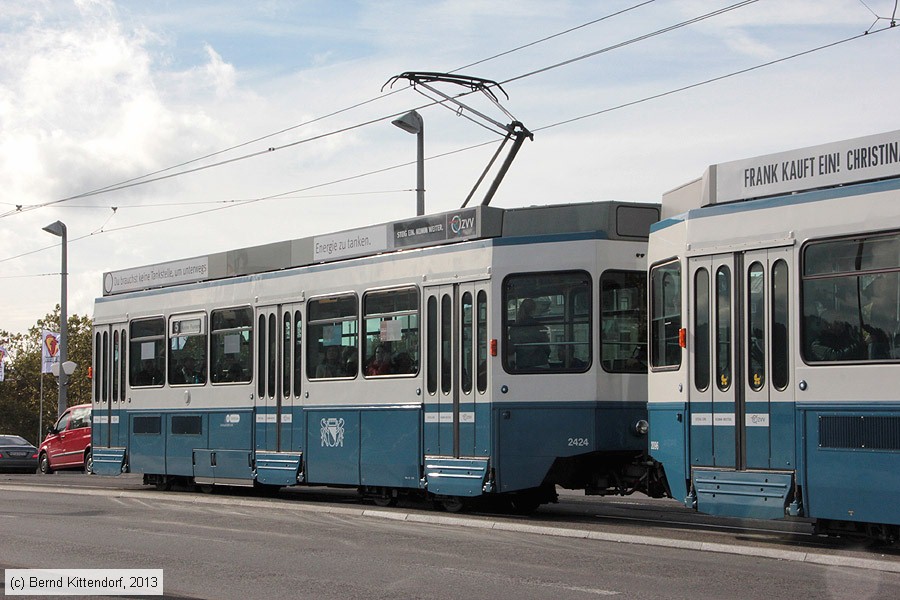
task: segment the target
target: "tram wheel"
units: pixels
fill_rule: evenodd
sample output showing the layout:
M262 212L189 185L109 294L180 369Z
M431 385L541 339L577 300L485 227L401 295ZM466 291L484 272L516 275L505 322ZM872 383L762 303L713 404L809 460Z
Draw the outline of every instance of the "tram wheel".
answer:
M465 508L465 504L461 498L457 497L448 497L446 498L442 498L435 502L437 506L447 512L452 513L459 513Z
M513 513L520 515L529 515L536 511L541 506L541 501L532 495L523 495L510 498L510 506Z
M374 504L379 507L391 507L396 506L398 502L396 497L386 496L378 496L371 498Z
M205 494L209 494L213 493L214 489L214 485L210 484L196 484L196 489Z
M157 491L170 491L172 488L172 480L168 476L162 475L155 482L154 486Z

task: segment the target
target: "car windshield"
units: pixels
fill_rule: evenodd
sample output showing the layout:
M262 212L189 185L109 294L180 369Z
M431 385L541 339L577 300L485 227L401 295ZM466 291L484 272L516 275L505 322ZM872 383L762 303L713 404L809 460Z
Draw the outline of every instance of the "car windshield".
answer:
M18 436L11 436L7 435L5 436L0 436L0 445L9 446L16 446L14 445L25 446L30 445L26 440Z

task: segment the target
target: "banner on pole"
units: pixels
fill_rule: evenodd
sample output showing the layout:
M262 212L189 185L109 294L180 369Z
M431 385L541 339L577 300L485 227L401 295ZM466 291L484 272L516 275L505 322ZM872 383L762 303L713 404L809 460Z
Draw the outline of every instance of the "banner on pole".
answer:
M6 358L7 354L7 350L4 346L0 346L0 382L4 381L4 362Z
M59 340L60 334L46 330L42 330L42 373L52 373L51 365L59 363L59 351L60 353Z

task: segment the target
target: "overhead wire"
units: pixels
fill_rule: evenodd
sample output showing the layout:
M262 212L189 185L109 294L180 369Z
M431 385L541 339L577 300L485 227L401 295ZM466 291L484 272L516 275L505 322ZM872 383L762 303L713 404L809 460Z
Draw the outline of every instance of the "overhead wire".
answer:
M15 210L0 214L0 219L13 214L50 206L73 200L115 191L172 177L154 177L164 173L244 147L249 145L337 115L360 107L403 91L405 87L394 90L330 113L220 150L136 177L53 201L30 206L16 205L9 203L0 203L15 206ZM651 3L656 0L647 0L637 4L557 33L455 69L457 71L477 65L547 41L625 13ZM271 147L266 150L219 162L199 168L179 172L175 175L188 174L240 160L251 158L289 146ZM362 123L360 127L401 115L408 110L370 122ZM341 129L326 135L333 135L345 132L350 129ZM313 141L323 136L305 139L298 143ZM425 108L430 104L413 110Z
M531 131L546 130L635 105L705 85L826 49L890 29L894 25L878 30L868 30L864 33L855 35L750 67L649 96L643 98L579 116L534 128ZM414 163L408 162L366 172L281 193L243 201L236 201L228 206L224 206L106 230L101 233L107 233L190 217L253 203L287 197L287 195L361 178L403 167ZM428 161L494 144L495 139L429 157ZM1 259L0 263L18 258L58 246L57 244ZM69 240L71 242L90 237L93 233ZM543 69L530 73L534 74L547 70ZM571 60L557 65L569 64ZM738 4L748 4L750 0Z
M546 130L635 105L719 81L843 44L864 37L874 35L890 28L886 28L852 36L787 56L691 84L590 113L534 128L532 132ZM218 211L274 199L281 199L287 195L366 177L410 165L415 163L409 162L374 170L277 194L239 202L231 205L129 225L104 231L104 233L140 227ZM495 144L495 140L490 140L428 157L426 160L432 160ZM57 244L2 259L1 263L58 246ZM68 240L72 242L87 238L94 234L89 234Z
M197 172L245 160L346 132L406 114L407 110L402 111L383 116L318 135L243 155L194 168L148 178L137 178L121 184L116 184L74 196L31 206L26 210L34 210L81 198L117 191ZM650 33L642 35L608 47L506 80L502 83L518 80L554 69L641 41L735 10L754 3L759 0L743 0L736 3ZM415 108L412 110L422 110L443 101L433 100L429 103ZM0 214L0 219L16 212L26 212L20 207L15 211ZM458 98L473 93L473 91L464 91L454 97Z
M647 0L637 4L593 20L534 41L468 64L449 71L449 73L454 73L510 54L536 45L598 23L626 13L654 2L656 0Z
M743 0L734 4L664 28L591 52L557 63L510 78L500 82L501 85L536 75L617 49L643 41L726 13L754 3L759 0Z

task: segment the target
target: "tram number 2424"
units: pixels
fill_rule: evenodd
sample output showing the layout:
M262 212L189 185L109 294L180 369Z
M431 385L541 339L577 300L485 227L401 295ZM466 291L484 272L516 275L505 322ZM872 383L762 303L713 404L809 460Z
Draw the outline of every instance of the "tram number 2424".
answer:
M589 442L588 438L582 438L578 437L576 438L568 437L568 446L573 447L585 447L589 446Z

